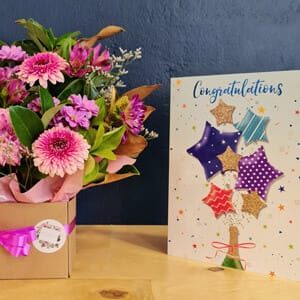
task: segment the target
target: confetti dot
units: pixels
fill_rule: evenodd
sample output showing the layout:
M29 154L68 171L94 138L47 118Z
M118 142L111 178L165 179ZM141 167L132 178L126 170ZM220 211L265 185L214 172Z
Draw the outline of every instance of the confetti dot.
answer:
M276 275L274 271L270 271L269 274L269 276L273 278L273 277L277 276Z

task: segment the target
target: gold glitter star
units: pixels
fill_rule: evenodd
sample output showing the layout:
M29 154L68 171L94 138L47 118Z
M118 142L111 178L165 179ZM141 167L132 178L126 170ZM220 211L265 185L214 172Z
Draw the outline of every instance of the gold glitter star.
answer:
M221 100L220 100L218 104L214 109L210 110L210 111L214 116L216 118L217 126L218 126L225 123L233 123L232 116L235 106L232 106L228 105Z
M222 154L218 155L217 156L220 161L221 161L222 165L222 170L223 172L228 171L237 171L239 170L238 165L239 162L242 157L242 155L236 153L232 150L230 146L227 146L226 150Z
M261 199L258 194L257 191L254 191L248 194L242 194L243 202L242 208L240 209L244 212L247 212L253 215L257 218L261 209L265 208L267 206L265 202L262 200Z

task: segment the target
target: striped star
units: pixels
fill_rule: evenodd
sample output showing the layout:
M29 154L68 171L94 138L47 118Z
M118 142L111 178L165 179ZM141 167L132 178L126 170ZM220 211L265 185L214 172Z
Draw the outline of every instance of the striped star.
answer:
M241 131L245 141L245 144L248 144L252 142L263 141L267 142L268 141L266 133L266 127L269 121L269 117L256 115L255 113L248 108L246 113L242 120L241 121L234 124L234 126L237 130Z

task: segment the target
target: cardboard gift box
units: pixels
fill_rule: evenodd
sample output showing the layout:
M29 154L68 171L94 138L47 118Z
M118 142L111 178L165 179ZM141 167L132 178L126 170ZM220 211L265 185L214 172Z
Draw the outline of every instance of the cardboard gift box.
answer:
M0 211L0 243L2 246L0 250L0 279L22 279L45 278L66 278L70 276L72 268L72 263L75 252L75 233L76 200L75 198L68 202L42 203L31 204L27 203L2 203ZM15 232L24 230L27 228L31 228L36 236L35 242L28 243L24 250L25 255L13 255L4 247L10 242L5 241L6 237L6 233L10 231L13 236ZM49 241L55 240L54 243L47 242L45 236L49 237ZM69 234L64 233L69 230Z

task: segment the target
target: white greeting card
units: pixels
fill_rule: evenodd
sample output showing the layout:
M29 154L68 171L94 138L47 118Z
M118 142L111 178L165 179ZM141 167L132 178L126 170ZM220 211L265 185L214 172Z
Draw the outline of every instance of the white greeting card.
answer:
M275 72L171 78L170 143L168 249L168 254L210 263L293 280L300 280L300 239L298 234L300 227L300 71Z

